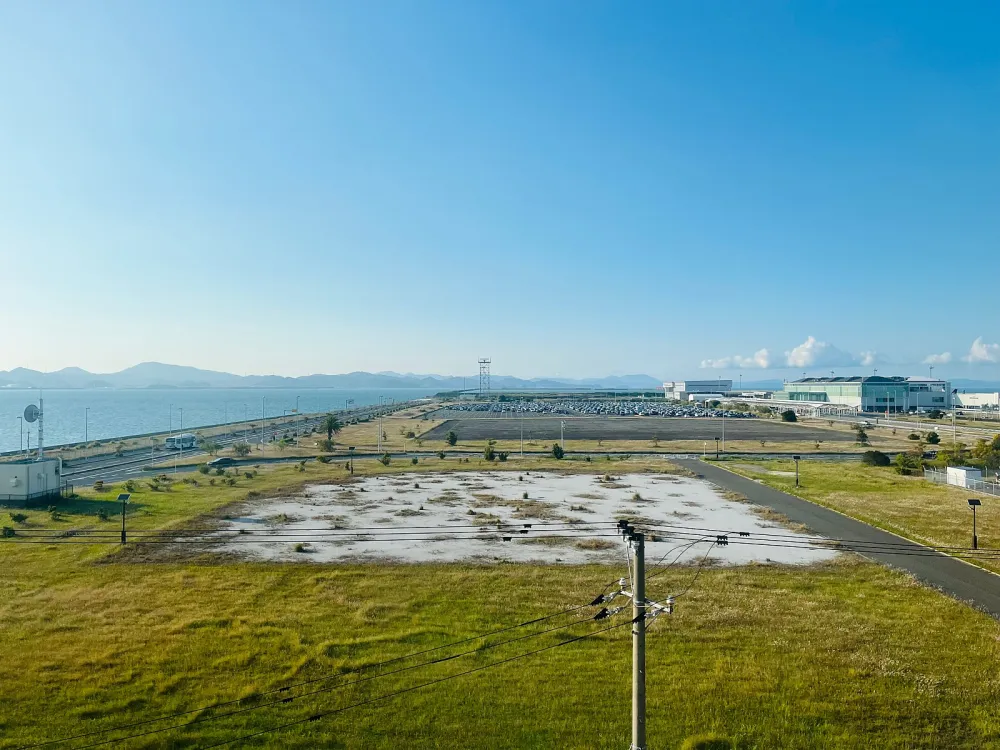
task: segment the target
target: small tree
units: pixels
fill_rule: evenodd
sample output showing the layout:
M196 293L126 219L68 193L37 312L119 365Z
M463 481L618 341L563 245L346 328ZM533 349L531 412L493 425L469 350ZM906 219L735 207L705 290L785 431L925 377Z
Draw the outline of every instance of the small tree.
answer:
M327 414L320 427L327 433L327 440L333 440L333 435L338 434L342 430L343 425L335 415L331 414Z
M788 409L781 412L780 417L783 422L797 422L797 415L792 409Z
M554 443L552 447L552 454L554 458L562 460L564 456L564 450L559 443Z
M221 444L209 438L206 438L199 441L199 445L200 449L212 456L216 456L222 447Z
M869 437L862 424L856 424L853 428L856 434L856 440L859 445L864 446L869 445Z
M458 443L458 438L457 434L453 431L449 431L446 437L446 441L450 446L454 446Z
M926 443L933 445L937 445L942 441L938 433L934 431L932 431L927 434L926 439Z
M932 409L928 414L928 418L935 420L942 419L944 416L944 412L939 409Z
M233 444L231 449L233 454L240 457L248 456L251 453L252 449L249 443L241 441Z
M442 451L438 451L437 455L439 459L444 460L446 456L446 454Z
M485 444L483 455L485 460L491 462L495 460L496 454L495 456L494 441L490 440Z
M383 454L379 460L382 465L388 467L391 462L391 455L387 452Z

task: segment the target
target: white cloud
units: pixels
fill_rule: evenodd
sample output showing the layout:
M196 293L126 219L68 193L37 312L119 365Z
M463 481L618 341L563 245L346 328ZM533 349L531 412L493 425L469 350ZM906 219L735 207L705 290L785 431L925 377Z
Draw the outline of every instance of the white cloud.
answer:
M995 363L1000 362L1000 344L985 344L981 335L972 344L968 355L962 358L967 362L975 364L986 363Z
M929 354L923 361L924 364L933 365L937 365L950 363L952 360L952 355L949 351L937 354Z
M762 348L749 357L745 357L740 355L736 355L715 359L708 359L701 362L700 368L717 369L768 369L771 365L771 356L769 352L766 348Z
M884 358L877 352L873 350L870 350L861 352L858 361L861 366L867 367L882 362Z
M875 356L875 352L867 352L861 357L856 357L826 342L818 341L814 336L809 336L803 343L789 351L785 352L787 366L796 368L821 367L848 367L864 364L863 359L868 355Z

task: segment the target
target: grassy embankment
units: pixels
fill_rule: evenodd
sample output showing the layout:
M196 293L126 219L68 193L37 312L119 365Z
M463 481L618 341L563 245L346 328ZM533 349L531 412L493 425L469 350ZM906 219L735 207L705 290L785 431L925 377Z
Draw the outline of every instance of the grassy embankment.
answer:
M252 694L435 646L583 603L623 572L616 567L498 565L329 566L198 562L143 564L114 547L0 544L0 748L127 723ZM999 696L1000 628L995 621L885 568L848 558L813 570L765 566L706 570L672 617L659 619L649 637L649 735L656 747L672 748L699 734L731 738L741 747L987 747L1000 745L1000 720L993 709ZM597 637L242 744L249 747L432 748L614 748L628 743L630 655L627 627ZM600 627L582 625L429 667L223 719L208 721L117 746L159 748L206 745L449 675ZM303 482L343 478L343 466L309 464L304 473L288 466L267 469L234 487L176 482L160 493L140 486L130 513L132 528L177 525L255 492L287 492ZM29 523L50 527L91 525L100 503L113 512L113 489L69 503L60 522L33 511ZM650 596L658 597L687 585L693 570L676 569L650 582ZM398 461L387 469L369 459L357 468L371 473L414 469ZM665 465L659 459L615 463L618 471ZM530 467L592 468L583 462L531 461ZM455 459L421 462L418 471L460 466ZM210 717L212 713L192 713L177 723Z
M868 523L922 543L937 546L971 547L972 519L967 499L978 495L973 491L931 483L919 477L901 476L890 467L868 467L859 463L800 461L800 487L794 487L794 462L787 460L749 462L743 458L719 463L724 467L778 489L841 512ZM977 514L977 530L980 547L1000 547L1000 514L989 499L984 501ZM974 560L985 568L1000 572L1000 561L984 558Z

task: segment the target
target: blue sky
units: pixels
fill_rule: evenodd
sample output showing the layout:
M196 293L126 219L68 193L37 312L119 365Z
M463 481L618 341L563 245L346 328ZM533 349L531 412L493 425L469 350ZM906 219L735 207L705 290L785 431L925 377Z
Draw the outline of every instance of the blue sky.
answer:
M149 359L245 373L299 374L359 370L470 373L478 356L492 356L494 371L519 375L583 376L640 372L666 377L744 373L745 379L829 372L924 373L931 356L941 376L1000 377L1000 323L995 292L1000 279L1000 5L988 2L543 2L108 2L0 3L0 257L4 284L1 367L116 369Z

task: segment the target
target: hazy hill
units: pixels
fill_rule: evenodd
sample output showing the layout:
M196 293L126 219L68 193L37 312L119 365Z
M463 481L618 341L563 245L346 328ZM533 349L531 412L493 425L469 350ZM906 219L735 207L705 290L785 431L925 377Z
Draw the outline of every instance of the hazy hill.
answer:
M478 374L466 377L416 374L354 372L343 374L319 374L296 377L269 375L242 376L228 373L154 362L145 362L114 373L93 373L74 367L48 373L22 368L0 372L0 388L42 388L51 389L107 387L122 388L140 388L163 387L192 388L280 387L357 389L378 388L421 388L447 390L477 387ZM576 379L541 378L527 379L493 374L490 385L495 389L562 389L574 387L594 387L623 389L651 389L660 385L660 381L647 375L612 376L606 378Z

